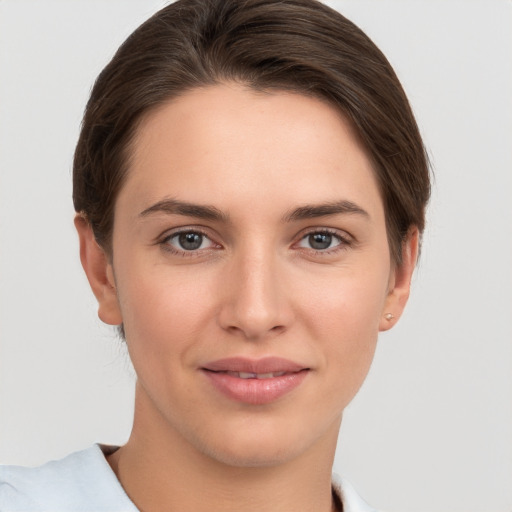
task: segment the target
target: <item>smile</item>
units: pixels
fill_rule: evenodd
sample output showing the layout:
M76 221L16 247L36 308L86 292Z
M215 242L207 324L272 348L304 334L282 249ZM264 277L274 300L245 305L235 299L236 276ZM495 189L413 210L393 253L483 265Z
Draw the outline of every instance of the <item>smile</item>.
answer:
M268 379L285 375L284 371L280 372L260 373L260 374L249 372L237 372L227 371L226 373L231 376L240 378L245 379Z
M310 369L291 361L279 358L266 358L259 360L250 360L242 358L230 358L213 362L206 365L201 370L215 390L231 400L252 405L260 405L272 403L287 395L299 386L309 373Z

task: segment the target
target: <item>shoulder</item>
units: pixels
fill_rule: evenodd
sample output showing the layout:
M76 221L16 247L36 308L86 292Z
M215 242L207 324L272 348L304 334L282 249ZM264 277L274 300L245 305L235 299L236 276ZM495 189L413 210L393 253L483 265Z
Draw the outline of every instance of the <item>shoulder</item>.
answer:
M39 512L51 510L53 512L84 512L94 510L98 512L138 512L125 493L111 469L99 445L95 445L90 448L70 455L61 460L49 462L39 467L31 468L16 466L0 466L0 512Z
M335 474L333 477L333 488L343 505L343 512L378 512L377 510L369 506L358 494L352 485L346 480Z
M139 512L125 493L108 463L99 445L95 445L90 448L72 454L58 461L52 461L38 467L32 468L16 466L0 466L0 512L91 512ZM345 480L335 475L333 479L334 490L342 503L344 512L378 512L361 499L352 486Z

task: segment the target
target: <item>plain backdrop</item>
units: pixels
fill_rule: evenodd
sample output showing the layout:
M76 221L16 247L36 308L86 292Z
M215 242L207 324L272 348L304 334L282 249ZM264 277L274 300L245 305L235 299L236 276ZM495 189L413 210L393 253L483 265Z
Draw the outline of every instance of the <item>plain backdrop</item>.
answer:
M407 312L396 328L381 337L373 367L363 389L345 413L335 466L373 506L396 512L512 512L512 263L511 223L512 161L512 2L504 0L345 0L328 2L362 27L388 56L409 95L433 163L435 182L422 255ZM122 344L96 317L96 306L79 263L77 239L73 231L70 168L82 112L93 80L126 36L164 3L156 0L80 0L56 1L0 0L0 462L34 465L98 442L118 444L127 440L131 424L134 376Z

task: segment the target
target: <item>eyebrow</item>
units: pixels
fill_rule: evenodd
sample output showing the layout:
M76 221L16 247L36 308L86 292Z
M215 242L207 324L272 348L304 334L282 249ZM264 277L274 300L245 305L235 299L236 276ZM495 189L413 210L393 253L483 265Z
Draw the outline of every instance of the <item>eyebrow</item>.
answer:
M370 216L368 212L353 202L346 200L340 200L321 204L305 205L297 208L285 215L284 220L288 222L302 220L326 216L342 214L357 215L370 219Z
M228 216L217 208L209 205L200 205L177 200L175 199L163 199L142 211L139 215L139 217L146 217L151 214L160 213L183 215L207 220L222 221L226 222L228 220Z
M208 220L227 222L230 218L216 207L209 205L202 205L191 203L169 198L159 201L141 212L138 217L146 217L152 214L161 213L183 215ZM371 218L367 211L350 201L346 200L325 203L308 205L302 206L294 209L283 217L284 222L290 222L326 216L343 214L358 215L368 218Z

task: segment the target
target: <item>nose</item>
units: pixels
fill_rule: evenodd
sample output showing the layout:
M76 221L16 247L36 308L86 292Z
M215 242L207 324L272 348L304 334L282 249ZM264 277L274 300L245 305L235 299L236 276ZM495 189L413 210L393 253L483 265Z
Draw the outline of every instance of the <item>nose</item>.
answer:
M282 271L279 267L276 256L270 251L266 253L252 254L243 253L234 258L224 277L221 309L219 315L220 324L223 329L249 340L255 341L267 338L281 333L288 329L293 318L293 310L288 299L288 292Z

